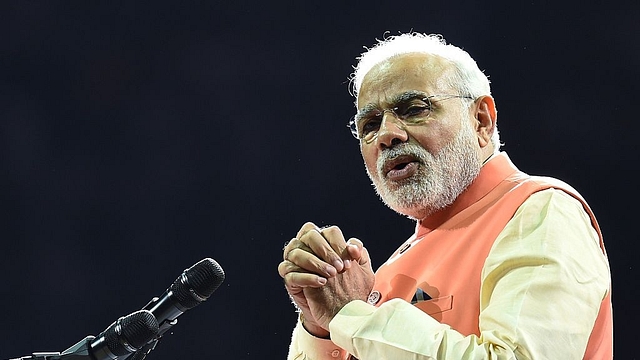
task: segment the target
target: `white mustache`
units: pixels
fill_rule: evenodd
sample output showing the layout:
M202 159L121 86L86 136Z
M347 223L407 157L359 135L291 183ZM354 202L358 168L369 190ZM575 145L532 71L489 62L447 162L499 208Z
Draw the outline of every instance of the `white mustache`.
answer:
M428 162L432 157L430 153L420 146L415 144L404 143L404 144L399 145L383 150L377 160L376 165L376 169L378 174L382 175L383 171L387 162L394 160L398 157L407 155L416 158L420 163L424 164Z

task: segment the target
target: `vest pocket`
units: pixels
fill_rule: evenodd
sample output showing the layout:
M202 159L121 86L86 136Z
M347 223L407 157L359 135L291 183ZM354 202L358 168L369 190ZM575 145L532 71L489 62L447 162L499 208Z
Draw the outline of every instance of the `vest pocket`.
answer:
M439 297L437 298L423 301L419 301L414 304L417 308L430 315L444 312L452 309L453 299L452 294L447 296Z

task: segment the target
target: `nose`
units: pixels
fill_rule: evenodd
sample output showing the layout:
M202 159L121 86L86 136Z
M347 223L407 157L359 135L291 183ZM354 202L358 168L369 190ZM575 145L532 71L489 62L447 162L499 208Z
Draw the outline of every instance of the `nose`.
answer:
M376 138L377 146L381 149L389 148L398 144L408 141L408 133L406 130L405 126L400 119L398 119L394 113L390 111L385 111Z

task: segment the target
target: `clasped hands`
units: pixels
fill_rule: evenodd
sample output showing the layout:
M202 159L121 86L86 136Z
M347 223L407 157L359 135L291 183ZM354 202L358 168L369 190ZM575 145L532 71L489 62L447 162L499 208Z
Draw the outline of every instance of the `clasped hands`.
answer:
M329 323L342 307L354 300L366 300L374 285L374 274L368 253L360 240L353 238L346 241L340 229L336 226L320 228L313 223L309 222L304 224L295 237L287 243L283 250L283 260L278 267L278 272L283 279L287 292L304 317L304 328L313 335L320 337L329 337Z

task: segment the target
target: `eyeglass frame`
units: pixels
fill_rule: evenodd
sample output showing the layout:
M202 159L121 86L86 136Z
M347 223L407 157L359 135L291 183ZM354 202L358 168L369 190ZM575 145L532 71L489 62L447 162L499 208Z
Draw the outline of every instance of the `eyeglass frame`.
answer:
M442 101L454 98L460 98L473 100L473 96L467 95L439 94L424 96L425 94L418 92L409 92L402 95L400 100L395 102L396 106L380 110L381 109L373 110L378 112L373 118L379 118L381 123L386 112L390 112L396 119L398 121L405 126L411 126L424 124L425 120L414 122L406 122L406 119L412 115L399 114L398 111L403 103L409 102L413 100L419 100L425 103L428 109L426 114L421 114L420 117L426 119L431 113L433 109L433 103L437 101ZM366 136L361 137L358 133L358 121L362 118L359 112L351 118L347 125L350 129L352 136L358 140L367 143L371 143L377 137L379 130L375 131L369 140L366 140ZM445 97L443 98L432 101L432 99L437 97Z

